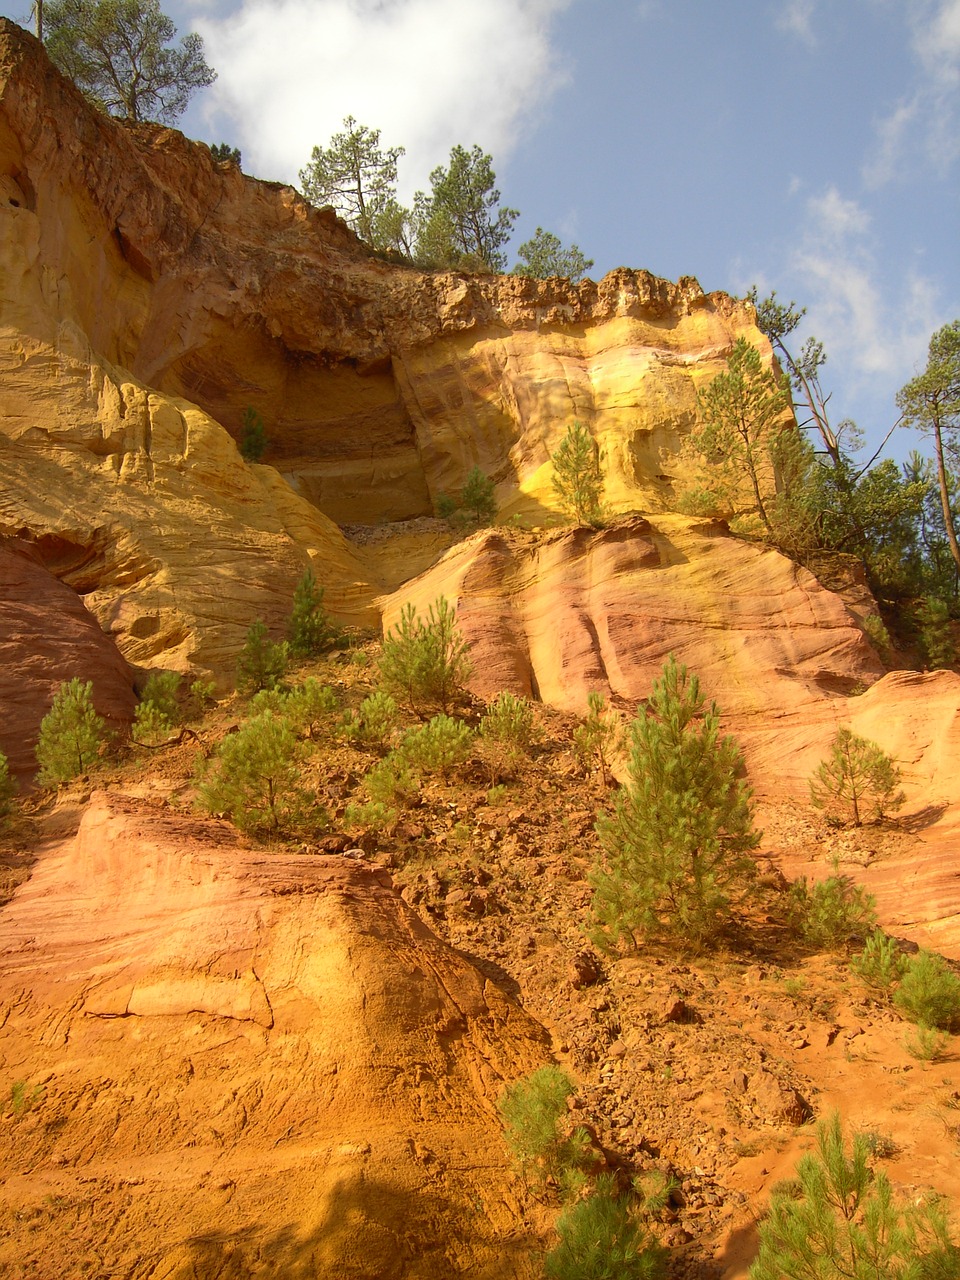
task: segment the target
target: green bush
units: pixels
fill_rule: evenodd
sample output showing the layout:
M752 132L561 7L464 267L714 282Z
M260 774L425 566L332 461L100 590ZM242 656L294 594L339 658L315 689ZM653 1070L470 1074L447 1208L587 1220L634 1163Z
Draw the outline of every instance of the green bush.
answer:
M344 827L349 830L360 828L379 832L392 826L397 820L397 809L376 800L364 804L351 803L346 806L342 822Z
M861 625L864 632L883 658L890 655L891 645L890 635L881 617L877 614L869 614L862 619Z
M286 642L276 643L269 640L266 625L258 618L248 630L245 642L238 659L237 672L237 690L244 694L252 695L262 690L276 689L285 676L289 659L289 651Z
M601 782L605 787L610 776L610 765L613 757L622 745L622 736L619 718L613 710L608 711L604 697L600 692L588 692L588 712L583 722L574 732L573 738L575 755L582 768L587 772L595 768L600 776Z
M856 827L862 825L864 804L871 801L878 820L903 805L905 794L899 790L900 774L892 758L874 742L860 737L848 729L841 727L831 745L830 755L817 768L810 780L811 801L816 808L824 808L839 816L849 816Z
M440 712L423 726L410 732L405 736L401 749L403 755L413 768L427 774L438 773L446 779L452 769L465 762L471 754L474 738L472 730L464 723Z
M388 754L380 763L367 773L363 780L363 786L373 802L389 807L399 806L406 807L413 805L419 795L419 780L402 752L395 751Z
M862 952L851 963L851 967L864 983L873 988L889 995L901 979L906 968L907 960L894 940L877 927L867 939Z
M324 608L324 588L318 585L312 569L309 565L295 587L293 609L288 628L289 651L296 657L314 657L334 647L343 640L342 631L333 622Z
M587 427L576 420L567 430L556 452L551 455L553 470L553 490L563 510L580 526L587 525L597 527L601 522L601 497L603 485L597 448Z
M960 1021L960 981L941 957L927 950L920 950L917 954L909 958L899 987L893 997L895 1006L910 1020L926 1027L949 1030Z
M587 1134L581 1129L570 1130L564 1122L568 1115L567 1098L575 1092L576 1086L568 1074L557 1066L547 1065L506 1087L497 1104L504 1127L504 1139L514 1159L528 1174L535 1170L543 1181L550 1176L561 1179L579 1169L583 1162L588 1144Z
M636 944L636 933L665 934L693 946L715 939L729 921L733 904L751 888L757 872L750 854L761 838L753 826L751 792L738 776L743 765L740 749L733 737L720 735L718 708L706 705L697 679L671 657L631 728L628 780L614 798L613 814L602 816L596 824L603 855L589 874L593 890L594 937L601 946L625 938Z
M36 749L36 756L40 766L39 781L43 785L66 781L83 773L97 761L105 736L104 720L97 714L92 701L93 682L83 682L75 676L71 681L61 684L50 710L41 722L39 739Z
M377 691L363 700L356 712L348 713L343 722L343 730L346 737L358 745L384 750L388 748L399 723L399 710L395 699L385 692Z
M226 737L220 744L212 775L202 781L199 789L201 802L209 812L227 814L241 831L279 833L296 824L303 815L304 798L299 788L300 750L291 722L266 709L245 722L237 732Z
M427 621L420 620L412 603L403 609L399 623L389 631L384 641L380 661L381 682L385 691L404 703L417 715L426 718L426 711L435 709L448 713L462 694L465 683L472 671L467 645L457 628L455 610L441 596L430 608Z
M492 785L515 776L528 756L535 738L536 728L532 706L525 698L503 691L489 705L479 725L482 755L489 772Z
M181 678L175 671L154 671L148 677L135 713L132 737L137 742L155 744L169 737L180 716L178 696Z
M835 874L820 882L811 883L803 876L791 885L788 904L792 924L806 941L819 948L844 945L849 938L875 926L875 898L847 876Z
M637 1209L627 1197L617 1195L612 1177L605 1175L597 1180L596 1188L589 1196L574 1203L561 1213L556 1225L559 1242L544 1260L544 1271L549 1280L659 1280L666 1275L666 1252L648 1233L637 1215Z
M869 1147L863 1135L853 1135L851 1155L847 1155L840 1117L835 1113L817 1128L817 1152L804 1155L797 1165L797 1186L772 1196L768 1214L759 1227L759 1254L749 1271L750 1280L831 1280L835 1277L864 1280L953 1280L960 1276L960 1250L952 1243L945 1215L937 1202L928 1201L897 1203L887 1175L870 1167Z
M908 1053L917 1060L929 1062L936 1061L943 1056L949 1042L949 1035L938 1028L920 1024L912 1032L908 1032L904 1037L904 1046Z
M318 679L310 677L291 690L287 696L284 707L284 713L290 720L297 734L314 740L318 730L324 724L339 710L340 702L334 689L327 685L322 685Z
M917 611L917 619L920 635L920 645L926 664L931 670L951 668L956 661L956 651L952 631L949 606L944 600L928 595L921 603Z
M10 775L8 760L4 753L0 752L0 824L9 814L13 806L14 798L18 789L16 780Z
M238 445L242 457L249 462L259 462L266 450L268 442L267 434L262 416L251 406L247 406L243 414Z

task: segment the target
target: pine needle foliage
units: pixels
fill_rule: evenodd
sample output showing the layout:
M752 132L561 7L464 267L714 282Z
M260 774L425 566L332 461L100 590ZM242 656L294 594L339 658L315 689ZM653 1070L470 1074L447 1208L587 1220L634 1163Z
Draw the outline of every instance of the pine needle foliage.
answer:
M248 462L259 462L266 451L268 443L268 439L263 419L259 412L251 406L247 406L242 417L238 447L243 459Z
M854 1134L848 1155L839 1113L834 1113L817 1127L817 1152L803 1156L797 1166L797 1186L772 1197L768 1216L760 1225L760 1254L748 1272L751 1280L955 1280L960 1276L960 1250L953 1244L945 1215L936 1200L898 1203L885 1173L871 1168L869 1143L865 1134Z
M516 696L507 691L503 691L490 703L479 725L480 746L483 760L489 772L492 785L515 776L528 756L536 735L536 727L532 707L526 698Z
M8 760L4 753L0 751L0 825L9 814L13 806L14 798L18 789L16 779L10 775Z
M581 422L575 421L568 429L556 451L551 457L553 468L553 490L564 511L571 516L577 525L598 527L601 522L601 499L603 484L597 448L587 427Z
M589 1196L571 1205L561 1213L556 1225L559 1242L544 1260L544 1271L548 1280L659 1280L666 1275L666 1251L649 1236L629 1198L616 1193L613 1179L607 1175L598 1179L596 1187Z
M541 1181L551 1177L560 1179L576 1170L583 1161L585 1150L585 1133L577 1128L571 1131L565 1122L568 1115L567 1099L577 1090L573 1080L562 1068L548 1064L507 1086L498 1102L498 1109L504 1125L504 1138L507 1146L517 1163L528 1175L535 1173Z
M960 1023L960 980L941 957L932 952L922 949L908 960L900 985L894 996L894 1005L908 1018L919 1025L947 1031Z
M312 568L308 566L299 580L294 592L293 607L288 629L289 652L296 657L315 657L336 646L342 638L342 633L329 616L324 605L325 588L319 586Z
M427 774L439 773L442 778L447 778L450 772L469 758L474 743L474 733L464 722L439 712L425 724L407 734L404 739L401 750L404 757L414 769Z
M495 518L497 510L493 480L482 471L479 465L474 465L467 476L460 497L460 506L480 525L490 524Z
M885 933L882 929L876 928L866 941L862 951L851 963L851 968L867 986L889 995L900 981L906 969L907 961L894 939Z
M49 712L42 720L36 754L40 766L39 780L42 786L66 781L83 773L96 762L105 736L104 720L96 713L92 698L93 686L91 681L84 682L75 676L71 681L61 684Z
M863 824L865 813L871 809L878 820L902 806L906 798L899 786L901 775L892 758L874 742L863 738L846 728L840 728L832 742L829 755L818 767L810 779L811 804L847 818L857 827Z
M874 928L876 921L874 897L845 875L834 874L822 881L810 884L803 876L790 887L789 911L793 925L806 941L817 947L838 947L846 944L853 935L863 936L865 931Z
M258 618L248 630L245 642L238 659L237 672L237 690L243 694L252 695L262 690L272 690L277 688L285 676L289 659L289 649L286 642L277 643L270 641L265 623Z
M361 702L356 711L347 713L343 723L343 730L347 739L359 745L385 751L389 746L400 719L398 706L394 698L383 691L375 691Z
M622 745L620 719L614 711L608 710L603 695L597 691L590 691L588 695L588 709L587 716L574 732L574 752L581 766L588 771L595 767L600 775L601 783L606 787L610 774L610 765L613 757Z
M427 620L421 619L412 603L404 607L398 624L389 630L384 640L379 666L382 689L423 719L434 709L448 714L462 694L465 683L472 672L468 645L457 627L455 610L443 596L430 606Z
M616 795L612 814L601 817L596 824L603 854L591 873L596 940L600 943L636 942L637 934L670 936L696 946L716 939L730 919L734 905L748 890L756 875L751 853L761 837L754 829L750 789L738 777L742 763L741 750L732 735L721 735L717 705L705 703L697 678L671 656L655 684L649 701L630 727L628 780Z
M293 726L286 718L267 709L246 721L238 731L222 740L212 774L200 784L200 802L210 813L226 813L241 831L277 834L291 827L301 812L303 798L298 787L300 752Z
M155 671L150 674L142 692L140 701L136 709L132 734L133 740L140 743L157 744L168 738L180 717L180 709L177 695L181 680L180 674L172 671Z

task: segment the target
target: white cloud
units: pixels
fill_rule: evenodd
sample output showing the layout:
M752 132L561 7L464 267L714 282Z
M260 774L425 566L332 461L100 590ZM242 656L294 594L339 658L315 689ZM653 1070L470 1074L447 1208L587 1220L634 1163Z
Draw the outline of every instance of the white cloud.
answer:
M205 98L210 135L223 136L241 147L248 170L295 183L315 144L324 145L348 115L381 132L381 146L405 146L400 172L401 198L409 199L416 187L427 187L429 171L448 157L451 145L479 143L499 164L533 123L546 100L567 78L550 38L552 18L576 0L345 0L244 0L230 16L213 18L204 13L204 0L194 0L192 26L203 36L209 62L218 69L218 79Z
M960 156L960 0L909 0L905 14L916 71L914 82L876 126L876 141L864 164L863 177L868 186L877 188L903 175L913 176L918 161L939 175L946 175Z
M820 235L834 242L847 236L865 232L870 224L870 216L856 201L843 198L834 186L830 186L822 195L809 197L807 207L811 218Z
M812 48L817 43L812 24L812 20L816 5L816 0L786 0L786 3L777 4L779 10L776 22L778 28L795 36Z
M808 309L805 331L815 333L828 349L832 365L846 368L852 388L881 384L892 394L911 374L917 360L922 360L931 332L942 322L937 285L929 278L909 269L902 277L898 291L891 288L889 275L880 267L870 236L870 216L857 202L843 198L832 186L822 195L807 200L807 224L789 263Z

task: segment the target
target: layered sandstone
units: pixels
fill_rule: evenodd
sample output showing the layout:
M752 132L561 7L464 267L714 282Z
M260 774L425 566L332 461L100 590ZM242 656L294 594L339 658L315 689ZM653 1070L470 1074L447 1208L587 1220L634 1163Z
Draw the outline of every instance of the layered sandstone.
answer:
M91 548L89 559L68 544L58 544L48 537L40 547L16 540L0 538L0 671L2 675L3 714L0 718L0 749L7 758L11 772L25 779L36 770L35 748L40 721L49 709L61 684L79 675L93 683L93 703L110 731L124 731L134 715L134 673L81 601L80 596L43 565L43 556L64 573L82 577L97 553Z
M718 370L735 337L745 334L768 351L750 309L685 278L675 285L642 272L618 270L598 283L427 273L373 257L328 210L315 210L290 188L256 180L212 161L208 148L158 126L125 127L99 114L54 70L33 38L5 20L0 25L0 466L0 531L95 550L103 571L79 585L87 605L131 662L230 673L247 625L258 615L279 629L299 574L311 560L333 610L347 622L374 624L376 593L397 583L344 541L332 521L362 524L430 515L438 493L456 490L475 463L494 476L501 511L538 522L554 511L548 458L571 420L587 421L599 443L611 510L659 508L671 490L660 452L673 450L692 419L696 387ZM233 444L247 405L263 414L271 442L262 467L245 464Z
M429 931L391 888L388 876L351 859L251 851L227 829L95 795L75 838L45 851L31 879L5 908L0 971L0 1079L26 1084L27 1112L1 1121L0 1272L75 1277L95 1264L102 1274L148 1277L291 1276L309 1263L312 1275L399 1277L467 1274L487 1278L533 1276L526 1254L534 1240L521 1223L495 1103L503 1084L545 1061L545 1032L499 989Z

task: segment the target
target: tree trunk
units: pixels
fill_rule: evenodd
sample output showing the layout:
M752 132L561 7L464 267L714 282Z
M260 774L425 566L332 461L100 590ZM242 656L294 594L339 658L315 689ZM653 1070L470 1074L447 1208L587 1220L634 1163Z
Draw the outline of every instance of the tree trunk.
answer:
M958 542L952 514L950 510L946 471L944 462L941 426L939 418L934 418L933 427L938 483L945 527L952 557L956 565L960 571L960 546Z

